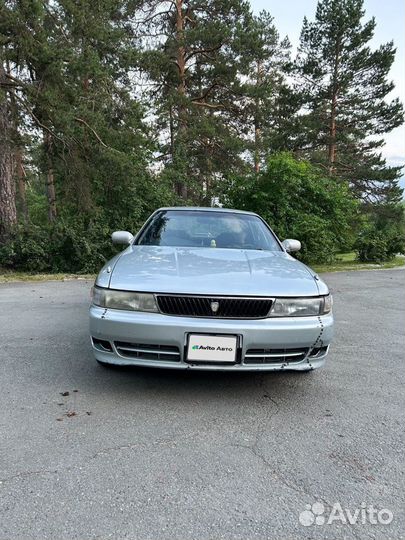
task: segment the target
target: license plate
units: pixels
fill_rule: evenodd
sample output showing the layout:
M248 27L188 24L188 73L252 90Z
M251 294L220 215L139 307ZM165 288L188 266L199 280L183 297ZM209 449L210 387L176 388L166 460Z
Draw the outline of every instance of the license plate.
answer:
M236 359L237 341L237 336L219 336L190 334L188 343L187 358L189 361L208 362L221 362L234 363Z

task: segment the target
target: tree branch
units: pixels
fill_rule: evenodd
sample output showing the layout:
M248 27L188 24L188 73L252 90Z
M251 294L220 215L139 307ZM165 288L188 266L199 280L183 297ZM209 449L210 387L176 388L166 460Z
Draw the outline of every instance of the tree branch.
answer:
M105 144L95 130L83 119L78 117L74 117L74 120L86 126L93 134L97 140L103 147L108 148L109 148L107 144Z
M37 125L37 126L41 128L51 135L53 137L58 140L64 145L65 145L65 141L60 137L51 129L47 126L41 122L29 106L24 100L24 99L19 96L15 93L14 96L22 105L24 108L29 114Z
M195 98L193 98L190 100L194 102L197 101L203 101L216 86L218 86L218 82L214 82L202 95Z
M186 61L187 61L193 56L199 54L207 54L218 50L222 47L223 43L220 43L220 44L214 47L202 49L195 49L188 53L186 57Z
M161 15L171 14L173 12L170 10L165 10L167 11L163 11L156 13L152 14L149 16L143 19L140 19L136 20L135 18L134 24L143 24L147 23L151 21L155 18Z
M200 101L193 101L194 106L195 105L213 109L228 109L230 108L222 104L214 104L206 102Z

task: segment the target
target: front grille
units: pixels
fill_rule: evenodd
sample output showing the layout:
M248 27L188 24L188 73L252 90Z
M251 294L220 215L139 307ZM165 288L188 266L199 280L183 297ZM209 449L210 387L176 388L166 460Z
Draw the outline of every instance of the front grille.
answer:
M166 361L173 362L180 362L180 352L178 347L167 345L145 344L122 342L118 341L114 343L117 351L122 356L128 358L134 358L144 360Z
M164 314L180 316L201 317L232 318L250 319L263 318L267 316L272 306L272 300L267 298L257 298L192 296L157 295L157 300L160 311Z
M285 349L251 349L247 350L244 360L244 364L263 364L300 362L308 355L309 348Z

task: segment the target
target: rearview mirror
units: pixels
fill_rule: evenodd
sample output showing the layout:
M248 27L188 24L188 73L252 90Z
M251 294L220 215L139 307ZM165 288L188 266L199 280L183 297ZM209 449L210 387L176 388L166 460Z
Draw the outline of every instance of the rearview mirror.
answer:
M300 250L301 248L301 242L295 239L285 239L282 243L283 246L288 253L296 252Z
M121 244L128 245L133 241L134 237L130 232L126 231L116 231L112 233L111 238L113 243L116 244Z

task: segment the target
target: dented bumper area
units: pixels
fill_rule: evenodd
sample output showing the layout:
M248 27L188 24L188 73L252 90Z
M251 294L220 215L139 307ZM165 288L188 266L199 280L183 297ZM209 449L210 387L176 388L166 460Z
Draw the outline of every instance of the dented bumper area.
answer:
M321 367L324 363L333 334L333 315L306 317L271 318L248 320L183 317L165 315L158 313L133 312L102 308L92 305L90 309L90 334L93 351L97 360L106 364L142 366L165 368L228 371L267 371L290 370L305 371ZM237 337L237 349L235 362L229 363L188 361L187 356L187 345L190 334L201 334Z

